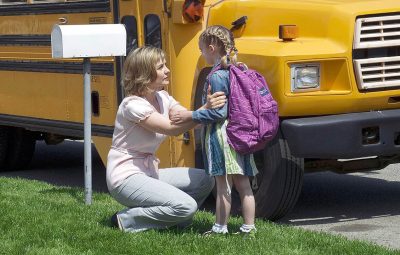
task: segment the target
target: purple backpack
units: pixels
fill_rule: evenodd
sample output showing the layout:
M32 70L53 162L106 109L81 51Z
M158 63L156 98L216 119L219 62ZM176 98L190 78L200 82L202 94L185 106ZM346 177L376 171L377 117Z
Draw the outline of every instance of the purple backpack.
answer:
M228 117L229 121L226 130L229 143L235 151L241 154L248 154L263 149L269 141L273 139L277 133L279 126L279 122L278 107L269 90L266 82L262 75L255 70L249 69L244 65L235 66L231 64L229 68L230 88L230 94L228 100ZM212 70L210 74L222 68L219 65Z

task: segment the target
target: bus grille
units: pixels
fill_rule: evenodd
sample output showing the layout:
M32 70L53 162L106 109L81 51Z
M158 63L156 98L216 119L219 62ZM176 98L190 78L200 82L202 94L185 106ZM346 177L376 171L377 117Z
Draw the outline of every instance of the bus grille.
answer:
M354 49L365 48L375 48L380 47L395 46L400 44L400 15L396 15L394 16L389 16L373 17L361 18L357 19L356 24L356 30L354 44Z
M356 23L354 39L353 50L368 52L378 48L382 50L400 46L400 15L382 16L370 17L362 17L357 19ZM400 86L400 57L398 54L393 56L370 56L374 54L365 54L363 57L353 60L358 87L362 90L375 89Z
M362 59L354 60L356 75L360 89L372 89L385 87L389 87L400 86L400 56L398 57L390 57L378 58Z

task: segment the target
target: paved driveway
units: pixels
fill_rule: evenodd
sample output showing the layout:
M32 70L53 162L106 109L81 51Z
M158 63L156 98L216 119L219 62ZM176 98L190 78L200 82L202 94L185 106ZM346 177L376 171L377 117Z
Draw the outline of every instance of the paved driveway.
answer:
M400 249L400 178L399 171L400 165L392 165L382 170L369 172L342 175L329 172L306 174L304 180L303 189L298 202L293 211L278 222L312 230L328 232L334 234L340 234L350 238L366 240L381 245L395 249Z

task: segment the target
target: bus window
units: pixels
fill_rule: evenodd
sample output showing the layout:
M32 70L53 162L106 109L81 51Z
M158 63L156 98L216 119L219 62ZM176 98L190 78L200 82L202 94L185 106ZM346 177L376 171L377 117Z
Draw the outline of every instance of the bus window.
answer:
M136 49L138 46L137 24L136 18L133 16L125 16L121 18L121 23L125 25L126 30L127 34L126 51L126 55L128 55L130 51Z
M150 14L145 17L144 21L145 43L146 45L150 45L158 48L162 48L161 37L161 25L160 20L158 16L154 14Z

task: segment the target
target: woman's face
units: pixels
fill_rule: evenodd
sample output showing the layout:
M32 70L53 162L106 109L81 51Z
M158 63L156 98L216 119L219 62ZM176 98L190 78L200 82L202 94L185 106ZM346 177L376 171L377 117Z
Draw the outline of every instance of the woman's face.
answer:
M170 70L167 68L165 59L162 59L157 62L156 67L155 65L157 75L155 80L147 87L152 90L159 91L169 84L169 76Z

